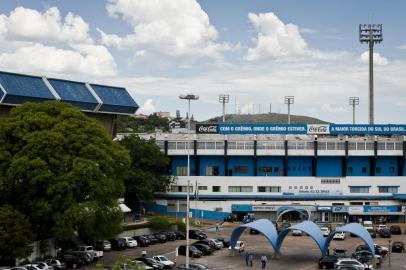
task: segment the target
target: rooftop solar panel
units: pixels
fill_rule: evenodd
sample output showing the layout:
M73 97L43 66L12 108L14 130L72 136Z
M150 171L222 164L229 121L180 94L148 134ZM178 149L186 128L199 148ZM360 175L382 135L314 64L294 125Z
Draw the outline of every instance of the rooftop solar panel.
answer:
M55 79L48 79L48 81L60 97L62 101L70 103L84 110L91 111L95 110L98 105L97 101L86 86L86 84L84 83L70 81Z
M7 93L2 102L8 104L19 104L30 101L35 102L49 100L55 100L55 98L45 84L41 77L32 76L9 73L4 72L0 72L0 83L3 87Z
M138 107L137 103L133 99L129 94L125 88L118 87L106 86L91 84L92 88L98 96L99 96L103 103L99 110L101 112L119 113L126 114L133 114L137 111Z

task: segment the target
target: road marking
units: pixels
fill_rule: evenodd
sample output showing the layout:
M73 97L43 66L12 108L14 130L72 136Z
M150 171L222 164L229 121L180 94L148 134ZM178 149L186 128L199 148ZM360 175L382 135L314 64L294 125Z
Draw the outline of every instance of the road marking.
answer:
M305 270L310 269L315 266L317 266L317 264L311 264L313 265L309 265L305 267L300 269L301 270Z

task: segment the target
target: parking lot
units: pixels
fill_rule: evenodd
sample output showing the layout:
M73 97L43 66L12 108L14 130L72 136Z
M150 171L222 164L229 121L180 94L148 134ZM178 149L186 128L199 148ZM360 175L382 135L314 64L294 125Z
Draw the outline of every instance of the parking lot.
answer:
M266 269L296 269L307 270L318 269L317 263L321 255L316 243L309 236L288 236L283 243L280 256L276 259L272 247L262 235L250 235L247 230L240 239L246 242L246 250L253 254L253 269L258 269L261 267L260 256L265 255L270 259ZM121 257L132 259L140 256L143 250L147 251L147 256L159 255L165 255L172 260L176 259L177 265L185 263L185 257L181 256L175 257L175 250L177 246L185 243L185 239L176 241L153 245L148 247L139 247L122 251L115 251L105 252L103 260L103 264L107 266L112 264ZM229 249L224 249L216 251L213 255L190 260L201 263L213 269L249 269L250 267L245 267L244 254L236 254L234 257ZM406 257L405 253L391 253L391 266L389 266L389 260L387 256L380 269L406 269ZM344 241L338 241L336 240L331 242L331 250L335 247L342 247L347 249L347 255L350 256L357 246L364 243L360 239L348 236ZM214 229L210 229L204 230L210 238L221 236L229 237L235 225L228 225L221 228L220 232L216 233ZM389 247L388 239L378 237L374 239L377 244ZM406 234L401 235L394 235L390 238L392 242L398 240L402 241L406 244ZM95 265L89 265L81 268L84 269L90 269ZM196 241L191 238L191 242Z

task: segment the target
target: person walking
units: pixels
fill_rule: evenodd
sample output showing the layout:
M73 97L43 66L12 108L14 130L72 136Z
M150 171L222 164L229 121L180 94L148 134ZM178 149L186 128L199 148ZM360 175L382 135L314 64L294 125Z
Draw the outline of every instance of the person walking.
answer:
M266 268L266 264L268 260L266 255L262 255L261 257L262 269Z
M245 256L246 266L250 265L249 264L250 254L247 250L245 253Z
M216 223L216 232L219 232L219 223Z
M249 262L251 268L253 265L253 256L251 253L249 256Z

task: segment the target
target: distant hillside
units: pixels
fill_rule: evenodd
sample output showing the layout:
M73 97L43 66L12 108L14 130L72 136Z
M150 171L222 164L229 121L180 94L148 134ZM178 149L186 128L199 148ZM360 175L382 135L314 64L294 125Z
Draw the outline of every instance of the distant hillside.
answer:
M231 123L267 123L282 124L286 124L288 118L287 114L271 113L266 114L250 114L236 115L234 114L226 115L226 122ZM319 124L328 123L328 122L315 118L306 116L296 115L291 115L291 124ZM207 123L217 123L222 122L222 117L216 117L202 122Z

